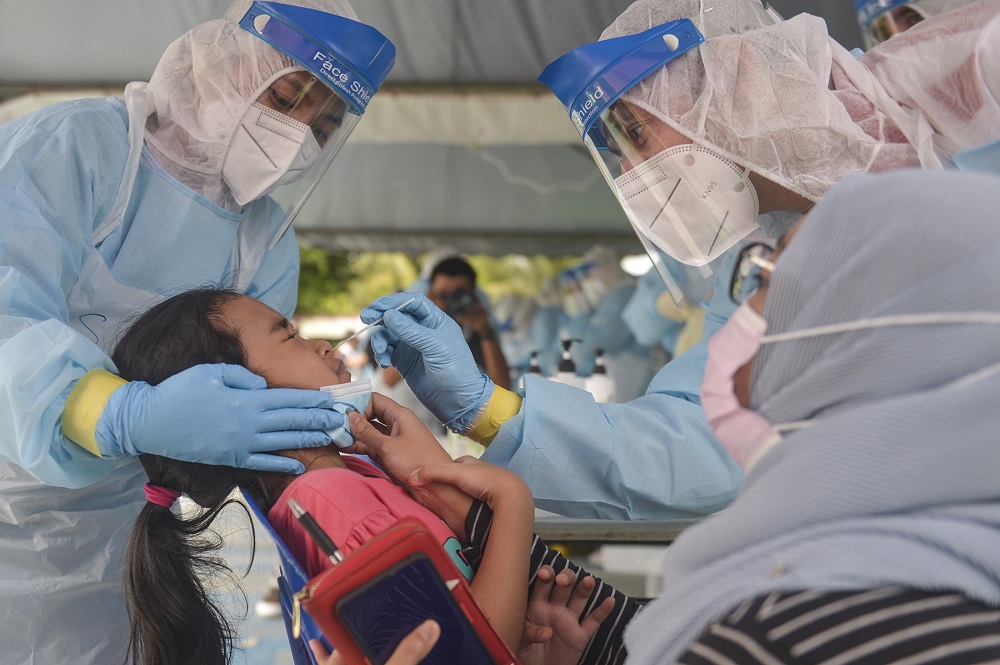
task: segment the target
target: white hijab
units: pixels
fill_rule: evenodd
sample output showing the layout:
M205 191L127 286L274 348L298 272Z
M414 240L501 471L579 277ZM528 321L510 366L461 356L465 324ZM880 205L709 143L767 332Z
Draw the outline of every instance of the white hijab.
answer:
M866 589L896 585L932 591L952 589L992 606L1000 606L1000 408L1000 322L908 325L874 328L765 345L754 359L750 405L775 424L809 420L809 426L785 437L752 468L734 504L680 535L664 559L664 592L635 618L625 635L631 663L673 662L706 627L742 601L774 590L821 589ZM976 311L1000 319L1000 189L994 176L924 171L847 177L818 204L780 258L771 279L765 311L769 335L879 317Z

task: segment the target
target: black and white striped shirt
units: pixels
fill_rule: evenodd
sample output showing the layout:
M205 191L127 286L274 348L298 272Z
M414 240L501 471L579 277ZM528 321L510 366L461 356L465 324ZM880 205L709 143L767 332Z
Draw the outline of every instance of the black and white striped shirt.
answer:
M683 665L782 665L788 663L808 665L953 665L1000 663L1000 608L992 608L973 601L958 593L930 593L898 587L886 587L872 590L836 592L811 590L768 594L746 601L723 619L711 624L679 660Z
M615 597L615 607L611 614L598 628L581 657L578 665L602 665L623 663L626 655L623 639L624 628L642 606L639 602L627 596L581 568L555 550L550 548L535 534L533 538L530 557L529 584L533 586L539 567L549 565L558 573L567 568L577 573L578 581L587 576L595 577L595 587L581 615L586 616L609 597ZM482 551L486 549L493 513L486 504L476 500L466 519L466 534L471 547L463 551L473 568L478 569Z

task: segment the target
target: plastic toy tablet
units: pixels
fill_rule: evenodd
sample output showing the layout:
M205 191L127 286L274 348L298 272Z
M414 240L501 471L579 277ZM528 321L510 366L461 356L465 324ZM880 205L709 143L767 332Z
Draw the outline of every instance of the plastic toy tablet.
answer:
M464 578L426 528L415 520L404 520L351 553L339 564L316 577L295 596L347 663L385 664L402 639L427 618L434 618L441 627L441 638L423 662L435 664L506 665L517 662L476 603Z

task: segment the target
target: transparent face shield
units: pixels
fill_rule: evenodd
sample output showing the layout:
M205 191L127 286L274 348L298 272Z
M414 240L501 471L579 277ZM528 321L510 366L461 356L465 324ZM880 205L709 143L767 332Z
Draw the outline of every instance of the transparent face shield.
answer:
M585 138L586 144L678 306L692 306L707 300L712 294L715 275L726 253L759 230L757 195L744 168L685 137L647 110L620 98L601 114Z
M223 176L238 204L242 205L269 195L286 215L285 223L271 244L276 244L319 182L361 118L344 99L309 72L301 71L284 75L275 80L253 103L237 129L223 168Z
M913 27L928 17L925 11L914 2L897 0L886 5L884 1L871 1L856 3L860 29L864 46L866 50L888 39Z
M560 99L678 306L694 306L712 295L714 276L728 253L757 231L758 200L746 169L680 132L655 111L656 100L643 107L629 93L648 80L641 90L669 94L669 82L657 78L674 68L699 67L692 54L707 40L772 25L781 18L760 0L708 0L690 5L691 16L675 17L666 8L627 10L614 25L623 34L579 47L550 63L538 78ZM651 22L655 25L640 31L633 30Z
M388 74L396 58L393 44L371 26L334 14L305 7L256 0L239 21L239 26L288 56L302 67L277 75L255 99L235 129L222 168L222 176L236 204L243 206L268 197L280 207L285 220L268 245L269 249L277 244L336 156Z

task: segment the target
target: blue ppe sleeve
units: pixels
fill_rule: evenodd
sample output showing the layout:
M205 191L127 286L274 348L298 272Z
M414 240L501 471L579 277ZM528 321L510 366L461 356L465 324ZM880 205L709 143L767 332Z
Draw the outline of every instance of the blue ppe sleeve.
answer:
M67 325L67 296L77 280L95 225L106 216L115 199L128 154L124 108L96 99L59 104L0 126L0 415L0 457L19 465L44 483L73 487L84 486L104 477L119 461L99 459L62 436L59 424L65 400L78 378L93 368L115 369L108 357Z
M703 342L661 368L643 396L624 404L598 404L588 392L530 375L525 377L524 401L520 413L503 424L482 459L508 468L523 478L531 489L538 507L570 517L612 519L659 519L712 513L728 504L736 495L744 474L711 433L697 397L708 352ZM706 338L718 330L734 309L721 282L729 280L728 266L717 275L715 295L707 310L705 325Z

